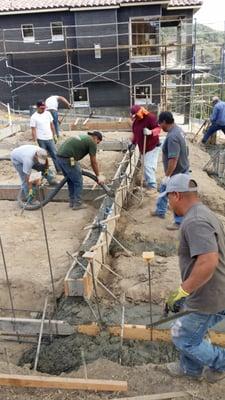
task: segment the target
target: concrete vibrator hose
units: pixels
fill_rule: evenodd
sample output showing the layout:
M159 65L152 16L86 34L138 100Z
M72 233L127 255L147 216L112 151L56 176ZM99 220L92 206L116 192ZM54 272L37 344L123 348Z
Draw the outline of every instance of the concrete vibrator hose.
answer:
M31 204L27 204L22 201L22 191L21 189L17 199L18 201L19 206L25 210L30 211L38 210L39 209L47 204L52 200L65 184L67 182L67 178L63 178L48 195L45 199L38 204L33 205ZM97 177L93 174L88 171L82 170L82 175L87 177L93 180L97 183ZM111 190L107 185L103 184L99 184L105 192L105 193L111 197L113 197L113 194Z

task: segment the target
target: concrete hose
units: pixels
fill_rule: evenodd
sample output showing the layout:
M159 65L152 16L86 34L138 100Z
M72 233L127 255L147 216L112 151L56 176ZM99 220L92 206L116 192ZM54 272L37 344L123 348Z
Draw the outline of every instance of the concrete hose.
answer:
M56 195L61 189L65 184L67 182L67 178L63 178L59 183L48 195L45 199L38 204L33 205L24 203L22 200L22 190L20 190L17 200L20 207L28 211L32 211L37 210L49 203ZM82 170L82 175L87 177L97 182L97 180L96 176L88 171ZM108 186L104 184L100 184L100 185L105 192L105 193L111 197L113 197L113 193L112 192Z

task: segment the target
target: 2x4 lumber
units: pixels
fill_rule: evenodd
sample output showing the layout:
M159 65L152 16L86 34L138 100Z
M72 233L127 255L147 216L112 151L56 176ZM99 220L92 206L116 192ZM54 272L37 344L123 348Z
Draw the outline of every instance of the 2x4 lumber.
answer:
M12 184L3 184L1 185L0 186L0 200L16 200L20 191L20 185ZM102 194L103 194L103 190L99 186L95 188L95 191L91 190L92 186L86 185L85 185L82 196L83 196L84 201L92 201ZM66 184L57 194L52 201L68 201L68 190ZM53 189L53 187L47 186L45 186L43 190L44 190L44 196L46 197Z
M126 381L121 381L89 379L81 379L67 378L38 376L22 375L0 374L0 386L26 387L39 388L48 388L76 390L100 391L119 392L125 392L129 389Z
M149 341L151 336L150 336L152 331L152 340L155 341L171 342L171 333L170 329L160 329L152 328L154 329L149 328L145 325L137 325L125 324L123 329L124 329L123 335L124 339L133 340L140 340ZM85 325L80 325L74 326L75 331L79 333L88 335L89 336L96 336L100 334L101 328L95 323ZM209 333L209 337L213 344L223 347L225 347L225 332L221 332L210 330ZM117 336L120 337L121 333L121 326L109 326L105 328L107 332L113 336Z
M41 319L31 319L19 318L13 319L15 318L0 317L0 335L5 333L10 334L14 334L16 330L20 335L38 335L40 331ZM59 320L60 321L54 320L45 320L43 324L43 334L46 335L53 334L57 335L57 334L66 336L74 333L73 327L65 321Z
M112 399L115 400L166 400L178 398L184 398L190 397L190 394L187 392L181 391L183 392L171 392L155 394L141 396L131 397L122 398Z

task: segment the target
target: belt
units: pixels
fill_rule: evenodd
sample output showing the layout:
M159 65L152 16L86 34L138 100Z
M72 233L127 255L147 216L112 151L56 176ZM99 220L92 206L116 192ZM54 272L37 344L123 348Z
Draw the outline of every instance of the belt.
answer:
M72 157L67 157L61 156L57 154L57 157L64 159L70 159Z

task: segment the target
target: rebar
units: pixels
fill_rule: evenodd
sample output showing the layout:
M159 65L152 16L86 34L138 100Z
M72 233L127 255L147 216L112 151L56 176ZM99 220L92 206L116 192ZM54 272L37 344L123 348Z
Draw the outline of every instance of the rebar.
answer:
M37 350L35 358L34 367L34 371L38 370L37 369L39 357L41 345L42 338L43 332L44 323L45 319L47 306L48 302L48 296L46 296L44 304L42 316L41 320L39 336L38 341Z
M5 257L2 240L1 235L0 238L0 244L2 256L3 264L5 272L7 285L10 301L11 306L11 310L13 317L13 328L17 335L18 342L19 340L20 342L20 337L16 327L16 315L13 300L11 289L11 287L9 279Z

